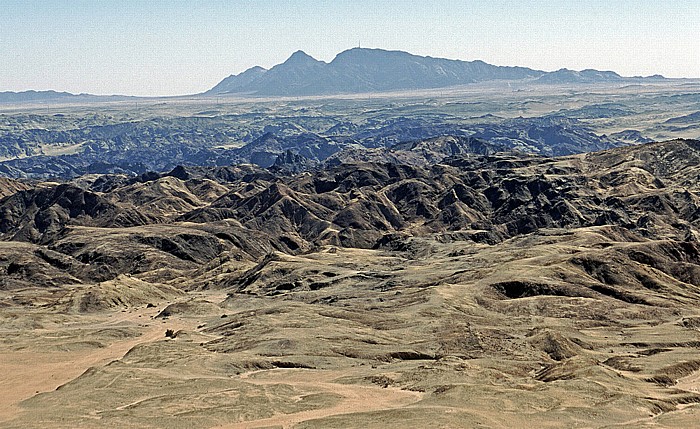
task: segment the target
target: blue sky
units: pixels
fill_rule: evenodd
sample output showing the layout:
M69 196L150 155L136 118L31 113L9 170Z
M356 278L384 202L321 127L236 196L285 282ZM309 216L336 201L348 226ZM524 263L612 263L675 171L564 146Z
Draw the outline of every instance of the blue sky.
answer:
M626 0L588 1L569 0L411 1L345 1L143 0L25 0L3 0L0 10L0 90L50 89L100 94L173 95L205 91L225 77L256 65L268 68L285 60L292 52L300 49L320 60L329 61L342 50L357 46L404 50L416 54L467 60L480 59L496 65L520 65L544 70L593 68L616 71L624 75L648 75L658 73L671 77L700 77L700 37L696 34L700 17L700 2L687 0L630 1Z

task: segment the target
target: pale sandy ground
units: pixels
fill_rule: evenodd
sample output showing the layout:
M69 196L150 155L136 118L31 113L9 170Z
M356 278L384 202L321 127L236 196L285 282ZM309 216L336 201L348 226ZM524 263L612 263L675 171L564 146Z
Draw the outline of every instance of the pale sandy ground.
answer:
M678 389L686 390L691 392L700 393L700 371L699 371L689 376L681 379L680 379L676 386Z
M149 320L160 311L156 308L141 308L127 313L115 312L114 317L90 327L96 329L110 327L140 327L142 332L138 337L115 341L102 348L72 351L68 350L14 351L0 350L0 420L0 424L16 418L23 410L18 405L23 401L41 392L49 392L81 375L89 368L104 365L113 360L120 359L134 346L163 338L165 329L161 321ZM190 328L193 322L178 317L168 321L168 328L176 330ZM53 333L48 330L43 335L49 336Z
M331 407L288 414L277 415L273 417L217 427L217 429L241 429L275 427L280 426L285 429L293 427L300 422L332 416L354 413L359 411L368 412L392 409L405 406L418 401L423 397L423 393L403 390L395 388L386 388L370 386L348 385L332 382L338 378L353 375L351 371L326 371L290 370L270 370L256 371L241 375L241 379L249 383L257 385L271 385L284 384L299 388L306 392L313 393L328 393L341 396L342 400L337 404Z
M113 342L105 347L92 350L62 351L0 351L0 425L18 417L24 411L19 404L23 401L39 393L49 392L79 376L89 368L101 366L121 358L135 346L162 339L165 327L161 320L149 320L159 312L157 308L143 308L126 313L114 312L114 319L94 325L95 329L106 327L139 327L143 330L139 337ZM319 371L284 369L250 371L241 375L241 380L254 385L287 385L298 389L308 395L319 393L341 396L340 401L335 405L324 408L287 414L280 414L273 417L220 426L219 429L233 429L275 427L290 428L301 422L332 416L354 413L360 410L367 412L393 409L415 403L423 397L424 393L408 391L390 387L352 385L333 382L340 378L359 375L352 371ZM194 321L175 317L168 320L167 329L192 329ZM144 325L144 316L149 322ZM52 335L47 329L46 335Z
M700 370L687 370L684 377L674 376L674 364L697 361L698 330L681 327L679 321L700 316L692 305L675 312L661 307L620 304L600 299L549 295L478 302L472 299L489 295L485 285L528 267L535 279L581 241L591 240L591 230L562 237L566 244L551 244L552 236L528 238L544 244L524 252L516 239L511 245L519 253L479 247L480 253L466 253L455 259L449 246L445 256L403 267L403 293L368 291L375 283L356 276L332 286L335 295L354 297L370 294L384 298L367 311L359 301L352 307L329 307L289 300L234 296L228 306L213 305L226 300L227 292L196 292L171 298L185 303L197 298L189 313L175 313L166 320L153 319L169 302L155 302L156 307L130 306L86 314L53 312L36 307L3 309L6 322L0 332L0 427L25 428L67 427L268 428L318 428L491 427L692 428L700 419ZM379 252L355 250L284 258L266 267L259 282L263 287L282 273L280 268L337 272L340 279L348 272L388 273L400 261ZM381 353L430 350L433 339L441 340L443 349L460 352L441 359L385 359ZM589 318L599 314L628 325L615 325L599 317L584 326L561 315L570 313ZM548 358L545 350L558 347L575 355L558 362ZM647 378L668 375L679 382L663 387ZM261 363L301 364L307 367L268 369ZM462 268L490 270L496 264L499 268L484 278ZM165 340L165 329L185 331L174 340ZM537 363L546 362L550 380L535 378L546 367ZM339 351L334 355L322 353L329 348ZM439 284L420 288L414 285Z

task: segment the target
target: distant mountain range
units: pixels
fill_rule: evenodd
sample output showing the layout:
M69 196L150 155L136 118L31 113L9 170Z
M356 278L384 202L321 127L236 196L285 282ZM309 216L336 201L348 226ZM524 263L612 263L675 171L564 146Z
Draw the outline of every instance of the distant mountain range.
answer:
M198 95L213 96L233 94L259 96L295 96L345 94L441 88L495 80L520 81L538 84L584 84L614 82L636 82L665 80L663 76L657 75L646 77L623 77L612 71L587 70L577 71L566 69L548 72L522 67L495 66L481 61L466 61L420 56L401 51L391 51L379 49L353 48L340 53L329 63L317 60L302 51L295 52L284 62L268 70L259 66L253 67L239 74L227 77L210 90ZM102 96L52 91L26 91L22 92L0 92L0 103L62 102L81 101L111 101L135 98L124 96Z
M115 101L134 98L133 97L117 95L103 96L82 93L80 94L75 94L67 92L60 92L51 90L41 91L30 90L28 91L14 92L10 91L0 92L0 103L55 103L79 101Z
M268 96L289 96L376 92L440 88L495 80L524 81L543 84L563 84L596 83L649 80L663 80L663 76L625 78L614 72L591 70L576 71L564 69L553 72L548 72L522 67L508 67L491 65L481 61L466 61L418 56L406 52L375 49L354 48L340 53L329 63L317 60L302 51L297 51L286 61L267 70L257 66L238 74L227 77L204 95L245 94Z
M86 95L77 95L66 92L59 92L50 90L48 91L39 91L29 90L31 91L15 92L8 91L4 92L0 92L0 103L9 103L42 101L58 101L80 97L84 97Z

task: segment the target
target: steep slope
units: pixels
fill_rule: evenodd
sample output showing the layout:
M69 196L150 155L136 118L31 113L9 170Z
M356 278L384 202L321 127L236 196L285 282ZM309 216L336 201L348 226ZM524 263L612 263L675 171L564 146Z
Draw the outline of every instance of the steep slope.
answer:
M231 75L223 80L214 87L205 93L206 94L239 93L245 91L245 88L263 75L267 70L259 66L255 66L237 75Z
M268 70L258 67L251 68L238 75L230 76L205 93L209 95L215 94L238 93L252 93L260 95L289 95L308 94L331 91L335 80L332 72L327 69L326 64L311 57L302 51L296 51L285 62L277 65Z
M20 191L0 201L0 231L4 236L15 240L46 243L51 241L67 225L82 225L106 227L123 227L146 224L156 221L157 217L131 209L124 209L108 201L98 194L67 184L61 184Z
M31 186L25 183L14 180L5 178L0 178L0 199L1 199L22 190L26 190L31 188Z
M291 248L303 249L311 245L336 244L352 247L373 247L381 245L394 233L422 235L427 232L461 231L476 240L496 242L541 228L571 228L612 223L643 232L652 224L660 231L682 238L692 230L697 197L683 188L689 179L679 176L673 178L681 187L668 187L660 169L672 169L668 160L658 160L653 164L646 165L646 158L651 156L652 145L566 158L545 158L503 154L483 156L472 154L453 156L444 160L444 165L425 167L390 164L343 164L326 170L247 187L246 195L235 190L206 206L182 215L181 220L193 222L208 222L212 220L235 219L250 229L270 231L290 241ZM670 153L687 153L684 158L691 160L697 157L697 143L693 141L676 141L660 145ZM622 169L611 160L621 155L641 158Z

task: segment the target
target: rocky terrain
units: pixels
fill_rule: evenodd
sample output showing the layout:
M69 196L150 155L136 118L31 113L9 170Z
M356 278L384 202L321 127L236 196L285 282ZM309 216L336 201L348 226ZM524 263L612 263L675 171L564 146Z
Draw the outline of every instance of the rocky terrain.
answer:
M181 166L164 173L86 175L59 181L0 180L0 314L4 339L0 343L0 421L3 427L204 427L496 427L692 427L700 416L700 310L700 140L674 140L557 157L529 155L477 137L443 136L388 148L344 149L311 168L292 150L269 166Z
M248 163L268 168L276 164L288 172L311 171L344 162L384 158L417 165L429 165L465 151L506 150L545 156L560 156L602 150L627 145L682 138L700 139L697 110L698 83L672 80L642 84L614 83L589 83L572 86L492 81L457 88L401 93L377 93L360 96L310 97L293 99L204 96L172 99L120 99L101 103L84 97L75 102L3 103L0 107L0 176L13 178L52 179L67 180L88 174L124 174L132 176L171 170L179 165L212 167ZM436 148L426 147L426 141L447 138L456 144L451 145L435 142Z
M87 174L123 173L134 175L152 171L165 171L180 165L214 166L241 163L252 163L266 168L272 166L286 151L301 157L299 162L306 164L305 171L324 162L339 152L379 148L402 152L411 151L411 146L426 139L450 136L460 141L477 138L488 144L540 154L561 155L608 148L626 144L623 140L597 135L585 124L577 120L558 117L515 119L499 123L473 124L468 131L459 123L450 123L444 118L394 117L371 119L358 124L347 123L331 116L313 117L274 118L267 115L205 116L165 118L159 117L135 120L129 116L119 120L107 117L56 117L36 115L7 116L5 130L0 130L0 154L6 159L0 162L0 175L17 178L71 178ZM464 149L455 147L453 151L437 150L450 155L459 153Z

